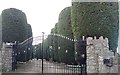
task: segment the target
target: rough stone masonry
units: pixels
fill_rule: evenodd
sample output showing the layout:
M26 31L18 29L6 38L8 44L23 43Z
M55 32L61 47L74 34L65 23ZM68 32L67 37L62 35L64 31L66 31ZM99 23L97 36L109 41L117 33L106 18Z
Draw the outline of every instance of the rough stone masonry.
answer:
M114 54L110 49L109 51L108 38L106 38L104 39L102 35L101 37L98 38L100 39L96 39L96 37L92 38L93 37L88 37L87 40L87 50L86 48L87 52L87 73L118 73L118 56L117 52L114 56ZM109 59L112 58L113 60L113 65L110 66L105 64L104 65L104 61L103 63L104 59Z
M6 44L8 43L3 43L2 50L2 55L1 53L2 57L1 55L2 59L2 72L7 72L12 70L12 48L8 47L10 46Z

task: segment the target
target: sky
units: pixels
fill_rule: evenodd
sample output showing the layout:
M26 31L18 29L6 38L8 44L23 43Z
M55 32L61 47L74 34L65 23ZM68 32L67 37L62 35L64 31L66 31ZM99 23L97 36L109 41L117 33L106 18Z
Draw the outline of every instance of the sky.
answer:
M44 34L49 34L51 30L55 25L55 23L59 22L58 21L59 13L66 7L71 6L71 0L0 0L0 11L1 13L4 9L11 8L16 8L23 11L26 14L28 23L30 24L32 28L33 34L34 37L41 36L41 33L44 32L46 33Z

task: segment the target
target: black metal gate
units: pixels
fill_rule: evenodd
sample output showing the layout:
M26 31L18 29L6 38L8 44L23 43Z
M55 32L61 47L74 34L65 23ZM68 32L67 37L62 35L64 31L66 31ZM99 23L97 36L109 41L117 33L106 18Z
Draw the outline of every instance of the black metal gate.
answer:
M51 35L47 35L47 37L46 36L43 32L43 35L39 37L41 41L40 43L32 46L31 44L31 40L35 41L34 40L33 38L25 40L25 41L14 46L16 46L17 46L17 56L15 56L17 61L17 65L20 65L20 62L23 62L24 66L29 67L24 70L26 70L30 68L30 67L34 69L33 70L30 70L37 73L54 73L59 74L57 73L68 74L78 74L85 75L87 73L86 70L86 42L85 40L75 41L76 40L60 35L56 34ZM19 69L19 66L16 68ZM75 48L74 46L75 43ZM27 63L24 63L25 62Z

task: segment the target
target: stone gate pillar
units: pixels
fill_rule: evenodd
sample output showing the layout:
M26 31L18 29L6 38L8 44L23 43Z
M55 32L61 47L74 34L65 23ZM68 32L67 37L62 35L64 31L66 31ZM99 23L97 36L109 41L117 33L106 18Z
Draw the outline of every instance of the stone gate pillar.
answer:
M95 38L89 37L87 39L87 48L86 46L87 54L87 73L118 73L118 57L116 53L114 57L114 53L110 50L109 51L109 47L108 42L109 42L107 38L104 39L101 35L101 37L98 38L100 39L96 39L96 36Z

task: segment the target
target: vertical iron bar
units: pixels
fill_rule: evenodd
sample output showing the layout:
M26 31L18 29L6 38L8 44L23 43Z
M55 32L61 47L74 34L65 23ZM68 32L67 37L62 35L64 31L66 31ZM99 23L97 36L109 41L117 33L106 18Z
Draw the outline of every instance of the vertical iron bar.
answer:
M81 66L81 75L83 74L82 71L82 63Z
M42 74L43 72L43 50L44 48L43 49L44 45L43 47L44 41L44 32L42 32Z

